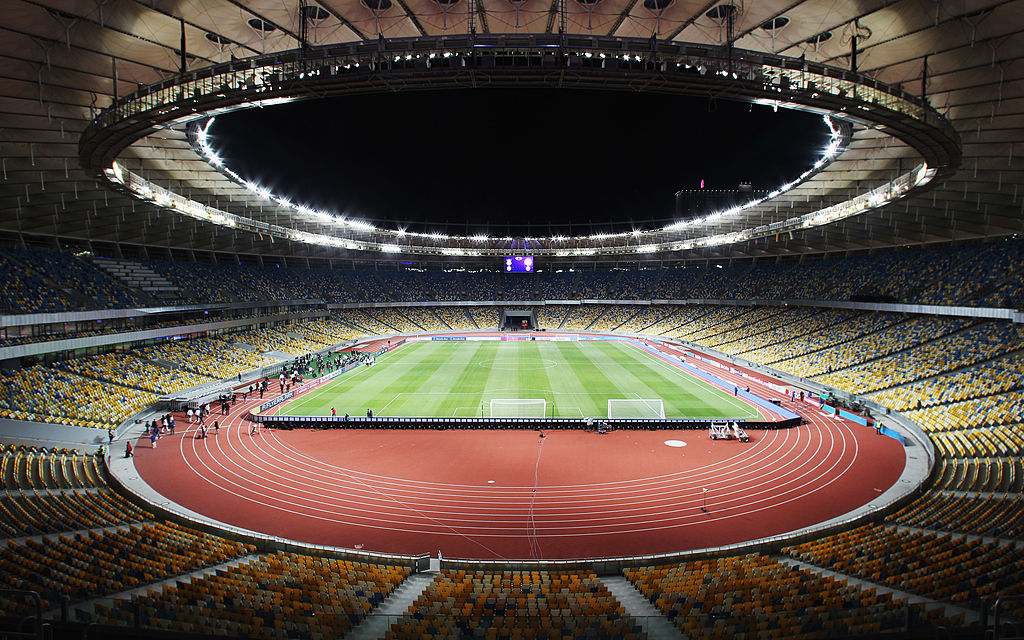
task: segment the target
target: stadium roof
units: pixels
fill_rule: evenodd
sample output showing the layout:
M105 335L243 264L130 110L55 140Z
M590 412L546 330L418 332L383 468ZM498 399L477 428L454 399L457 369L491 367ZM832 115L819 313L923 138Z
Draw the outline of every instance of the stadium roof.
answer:
M678 0L485 0L442 2L427 0L5 0L0 43L0 160L0 238L31 244L110 251L110 243L175 249L375 260L394 257L370 251L313 245L196 219L113 190L79 165L79 137L101 110L111 105L115 92L119 97L179 75L183 36L188 72L238 59L314 46L395 39L466 34L471 18L477 34L552 34L561 31L582 36L656 38L667 43L725 44L731 29L734 47L850 69L853 37L857 43L857 72L919 97L924 76L928 102L954 125L962 142L962 163L928 190L832 224L740 242L615 259L653 260L707 257L759 257L829 251L848 251L1002 236L1021 232L1024 218L1024 35L1024 0L948 3L913 0L846 2L771 0L751 4ZM721 233L805 215L874 189L921 161L914 149L881 130L856 125L847 149L826 168L785 193L705 233ZM184 124L158 129L126 148L119 157L130 170L157 184L199 202L267 224L305 228L301 216L263 202L197 155Z

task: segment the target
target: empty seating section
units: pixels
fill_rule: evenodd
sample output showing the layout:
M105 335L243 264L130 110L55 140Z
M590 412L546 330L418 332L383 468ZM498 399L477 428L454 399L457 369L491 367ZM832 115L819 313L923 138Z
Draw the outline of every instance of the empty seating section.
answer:
M468 313L466 307L460 306L439 306L432 309L433 312L443 324L446 330L474 330L476 327Z
M571 307L568 305L547 305L536 307L536 318L539 328L549 330L560 328Z
M228 335L229 343L237 345L247 345L254 348L259 352L273 351L293 355L301 355L319 350L328 345L319 340L314 341L307 339L292 331L289 325L281 325L272 328L267 327L242 330Z
M497 329L500 321L500 309L492 306L474 306L467 308L467 312L476 326L482 330L493 330Z
M181 303L181 295L178 287L164 276L158 274L149 267L133 260L93 257L92 264L118 280L131 289L142 292L158 301L166 303Z
M863 344L851 344L866 336L899 323L904 319L894 314L878 313L856 315L841 324L834 325L824 334L809 335L791 342L811 349L800 355L771 363L771 366L791 374L806 377L822 374L837 368L848 366L852 357L862 352ZM812 347L815 343L819 345L816 349Z
M806 307L786 307L784 311L773 317L772 321L757 325L749 325L742 330L735 332L733 336L723 336L721 341L713 347L717 350L732 355L744 354L768 347L813 332L823 330L832 320L826 310Z
M117 352L56 362L53 366L84 376L142 389L159 394L167 394L213 381L215 378L184 369L166 369L136 357L130 352Z
M0 251L0 303L6 313L32 313L82 310L86 307L81 301L70 298L57 288L57 285L40 273L33 270L6 252Z
M232 345L227 340L217 337L201 337L178 341L165 341L137 349L135 354L146 359L162 359L193 372L221 379L233 377L239 373L274 364L275 361L257 352Z
M786 321L781 317L786 314L787 308L783 307L758 307L740 315L735 316L723 324L720 331L712 335L708 335L702 339L702 343L717 350L722 350L723 346L750 335L754 335L762 332L769 326Z
M96 456L81 454L71 450L41 449L24 445L0 445L3 454L0 460L0 475L2 475L3 489L9 491L38 491L58 489L88 489L106 486L105 478L99 467Z
M623 324L628 322L637 315L638 308L632 305L603 305L601 309L602 312L598 319L590 325L589 330L594 331L619 331Z
M635 330L651 335L667 335L671 330L684 322L686 317L687 308L678 306L651 307L649 314L650 323ZM633 327L639 326L641 318Z
M342 637L393 590L410 573L408 568L385 565L360 563L332 558L278 552L251 560L231 569L222 569L201 578L175 584L128 601L117 601L113 607L97 606L97 620L102 624L132 624L135 608L139 608L141 627L196 633L262 638L309 638L330 639Z
M359 337L374 335L381 332L374 332L363 326L371 320L363 313L361 309L346 309L334 312L332 318L344 325L350 327L353 332Z
M12 419L104 428L118 425L140 410L156 401L157 395L150 392L88 378L58 369L36 365L31 367L14 370L0 370L0 416Z
M950 458L959 457L1024 456L1024 426L1018 423L1006 425L944 432L934 432L929 435L940 454Z
M868 398L899 411L949 403L1016 390L1024 386L1024 353L1017 352L1008 356L989 361L976 366L912 384L897 387L870 394ZM949 368L968 364L970 360L963 360L938 358L924 364ZM1006 345L988 345L996 349L1019 346L1020 342ZM880 376L877 380L884 381Z
M43 538L39 541L30 538L19 544L10 543L0 551L0 578L4 587L35 590L42 595L47 609L56 606L62 594L78 600L114 593L224 562L255 549L246 545L185 528L169 522L156 522L109 530L97 530Z
M779 328L765 332L764 344L752 342L749 349L740 347L734 354L753 361L763 363L773 363L806 354L835 343L832 332L835 327L841 326L859 316L859 312L848 310L825 310ZM835 340L841 341L849 336L845 333L835 336ZM732 354L727 345L722 350Z
M448 328L439 318L434 312L434 309L429 307L406 307L396 311L403 315L413 324L418 327L417 331L446 331Z
M943 405L939 405L908 411L904 414L928 432L954 430L973 427L1003 425L1018 422L1024 414L1024 391L1015 391Z
M363 309L363 315L368 318L370 323L377 327L383 327L387 329L386 333L410 333L420 330L417 326L412 323L405 317L390 308L374 308L372 309Z
M339 316L343 321L355 327L358 332L364 335L382 335L395 333L396 329L379 321L375 316L371 315L368 309L350 309L342 312Z
M589 328L604 312L603 305L570 306L570 307L561 328L567 329L584 330Z
M312 266L306 261L275 262L265 257L263 265L152 260L95 259L124 277L112 277L84 259L52 250L0 250L0 304L18 313L145 306L156 300L212 304L244 301L317 299L332 303L349 302L491 300L677 300L712 299L775 300L798 299L846 300L859 298L897 302L1021 307L1023 288L1019 265L1024 261L1024 242L1016 240L954 247L900 250L876 255L820 260L810 258L798 263L765 263L728 266L711 264L671 269L542 272L532 275L460 271L447 272L338 270ZM59 281L49 278L52 273L61 273Z
M66 253L51 251L18 250L9 252L18 259L44 275L49 275L61 288L73 291L75 295L87 297L87 306L91 308L127 308L146 306L146 299L128 289L114 278L86 261Z
M984 599L993 599L998 595L1024 594L1024 584L1019 579L1024 569L1024 549L956 534L909 530L889 525L870 524L855 529L784 549L784 553L800 560L915 594L980 610Z
M952 494L940 491L930 491L911 505L888 517L887 520L915 527L959 532L1024 541L1024 499L1018 486L1014 494L964 493ZM981 485L1000 484L1006 481L992 475L1004 470L1004 466L986 466L982 472L972 468L965 470L968 486L981 475ZM1019 466L1015 471L1020 474Z
M703 345L711 337L719 335L725 331L727 326L745 324L745 317L752 311L750 308L726 306L716 307L706 307L696 310L699 314L702 309L704 314L692 317L687 323L673 330L671 336Z
M818 379L822 383L857 393L865 393L910 382L1000 356L1011 350L1021 348L1024 328L1007 323L985 323L957 331L958 326L967 325L965 320L944 320L937 318L918 318L902 324L890 331L879 332L859 342L877 342L877 354L882 356L894 349L903 349L895 353ZM862 354L858 354L850 362L872 357L869 347ZM918 328L923 325L929 327L924 334L925 340L934 335L934 340L922 343L922 336ZM951 335L941 336L951 331L956 331Z
M746 555L698 560L677 565L634 568L624 570L627 578L688 637L728 640L735 638L813 638L889 632L907 630L908 618L912 628L926 623L922 608L914 609L914 615L908 617L906 603L851 584L846 581L817 576L806 569L797 570L769 557L751 554Z
M1020 493L1024 485L1024 465L1018 457L985 457L983 458L941 458L938 464L938 476L932 488L940 491L975 492Z
M114 525L139 522L152 519L151 515L136 507L108 489L97 492L29 492L0 494L0 511L4 516L0 521L0 529L6 536L17 537L110 526Z
M308 320L298 323L290 324L279 328L288 333L296 334L313 344L317 345L317 350L342 343L357 338L359 334L348 325L343 323L336 319L322 319Z
M613 330L623 333L638 333L660 335L660 331L652 331L651 328L657 326L662 321L673 314L676 308L668 305L648 306L640 306L634 305L628 309L630 317Z
M625 611L594 573L587 571L507 571L499 572L443 570L409 609L408 615L399 618L385 636L390 640L432 638L608 638L637 639L645 637L636 622L626 615Z
M950 299L971 304L976 304L981 293L992 286L991 282L998 282L1005 279L1007 272L1002 270L1004 264L1009 264L1008 256L1000 249L1005 243L997 243L990 245L975 245L947 248L929 251L929 259L920 261L921 266L918 276L926 285L908 297L908 302L935 305L947 304Z

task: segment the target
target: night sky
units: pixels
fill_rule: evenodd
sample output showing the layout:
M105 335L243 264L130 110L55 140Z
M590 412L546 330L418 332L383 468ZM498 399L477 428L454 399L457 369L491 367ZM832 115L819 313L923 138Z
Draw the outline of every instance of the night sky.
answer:
M675 218L675 191L699 188L702 179L707 189L736 189L740 182L752 182L755 189L772 189L797 176L818 158L829 134L820 116L742 103L652 94L595 91L478 89L355 96L246 110L218 117L211 131L211 142L232 169L299 203L373 221L380 226L430 232L535 235L566 232L565 223L573 223L570 233L582 233L619 229L658 227Z

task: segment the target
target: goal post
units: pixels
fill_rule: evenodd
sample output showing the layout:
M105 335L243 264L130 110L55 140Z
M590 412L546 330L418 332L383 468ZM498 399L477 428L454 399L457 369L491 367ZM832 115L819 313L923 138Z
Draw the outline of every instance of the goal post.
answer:
M539 399L491 399L489 403L489 417L496 418L542 418L546 417L546 399L541 398Z
M661 398L655 399L608 399L607 418L612 419L665 419L664 406Z

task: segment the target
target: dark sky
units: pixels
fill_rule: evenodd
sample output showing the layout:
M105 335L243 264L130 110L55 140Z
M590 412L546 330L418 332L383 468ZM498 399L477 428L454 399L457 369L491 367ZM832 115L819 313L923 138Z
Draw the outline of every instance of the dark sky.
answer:
M702 178L707 189L735 189L740 182L751 181L756 189L771 189L799 175L814 162L827 142L827 130L819 116L740 103L652 94L595 91L478 89L357 96L246 110L216 118L210 141L230 167L298 203L344 213L388 227L405 227L417 231L439 230L437 222L469 226L446 228L447 233L531 234L519 225L530 224L537 235L549 233L549 225L582 224L569 232L590 233L587 223L595 223L597 230L610 230L608 221L618 221L618 230L659 226L675 217L675 191L699 188Z

